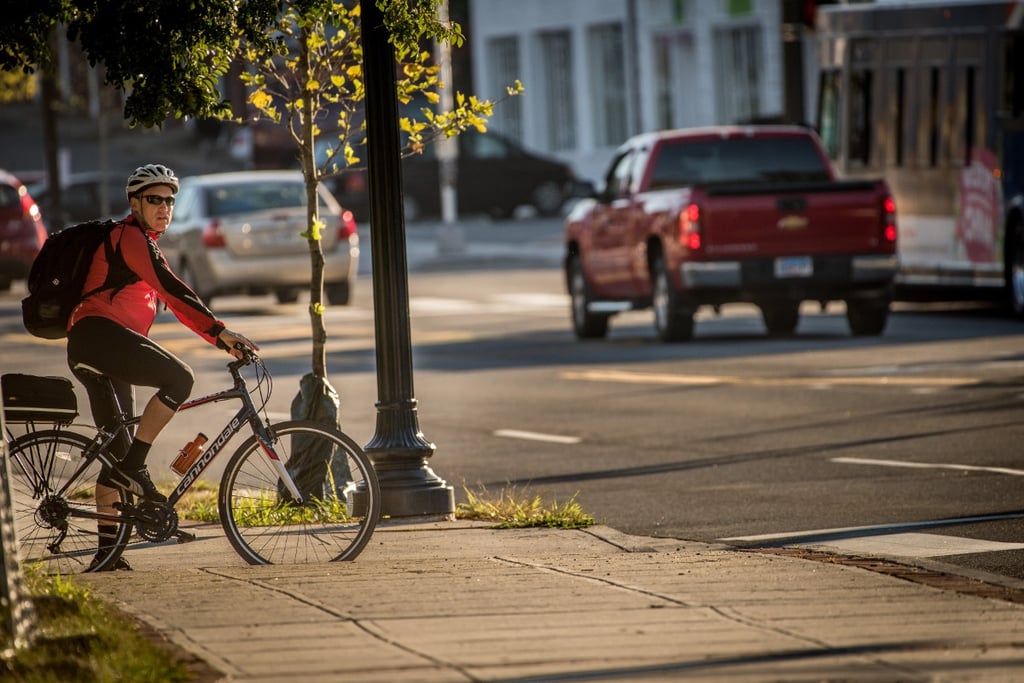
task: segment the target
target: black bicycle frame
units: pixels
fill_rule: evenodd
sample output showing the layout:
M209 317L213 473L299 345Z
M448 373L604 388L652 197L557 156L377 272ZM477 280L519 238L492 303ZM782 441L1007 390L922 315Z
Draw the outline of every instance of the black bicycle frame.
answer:
M233 436L241 430L243 425L248 424L260 445L276 467L295 502L301 504L304 500L273 447L273 440L266 425L261 419L239 370L245 363L241 361L235 361L227 365L234 382L233 387L185 402L179 407L178 412L208 404L234 399L241 400L242 406L217 437L188 469L168 499L167 504L173 508ZM93 439L82 464L57 494L63 495L68 487L77 480L94 459L98 459L106 466L115 465L105 453L106 447L129 426L140 422L140 416L128 417L123 414L118 426L110 432L100 429ZM75 510L70 513L78 517L117 522L124 521L125 515L112 515L104 513Z
M248 424L268 457L277 464L281 462L273 448L271 437L266 426L262 421L242 379L233 368L232 374L235 381L234 387L188 401L179 407L179 412L211 403L234 399L239 399L242 403L242 407L184 474L173 492L168 499L168 504L173 507L187 491L233 436L239 432L244 424ZM297 490L291 490L292 495L301 500ZM290 478L285 478L286 484L290 484Z

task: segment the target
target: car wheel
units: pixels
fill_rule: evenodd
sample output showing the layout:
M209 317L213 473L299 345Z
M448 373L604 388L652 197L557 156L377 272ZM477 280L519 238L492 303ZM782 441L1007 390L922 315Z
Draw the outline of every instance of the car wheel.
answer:
M540 185L533 190L532 197L532 204L540 215L545 216L553 216L558 214L564 202L564 196L561 188L556 182L547 182Z
M878 336L884 331L889 313L889 301L885 299L880 300L874 299L864 299L860 300L850 300L846 302L846 316L851 333L856 336Z
M655 317L655 328L659 339L664 342L672 342L687 341L692 339L694 327L694 310L682 306L671 283L666 265L663 257L658 256L654 264L654 278L653 305Z
M773 337L787 337L793 335L799 321L799 302L785 301L761 304L760 306L762 318L769 335Z
M589 311L591 300L588 286L580 259L576 256L571 258L568 265L567 272L571 303L571 313L573 329L577 338L582 339L603 338L607 335L610 315L597 315Z
M273 291L279 304L289 304L294 303L298 300L299 294L298 289L292 288L278 288Z
M1006 300L1008 308L1015 316L1024 316L1024 221L1018 216L1009 227L1006 234L1005 279Z
M333 305L349 305L351 298L351 287L348 281L328 283L325 286L325 292L329 303Z
M10 290L12 285L12 277L4 275L0 275L0 291L6 292Z

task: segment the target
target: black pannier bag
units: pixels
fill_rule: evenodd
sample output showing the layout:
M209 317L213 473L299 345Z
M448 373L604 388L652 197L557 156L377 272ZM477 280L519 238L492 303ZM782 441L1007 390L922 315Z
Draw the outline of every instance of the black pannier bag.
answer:
M69 424L78 416L77 401L72 382L65 377L46 377L23 374L9 373L1 376L4 413L5 420L11 422L48 422L58 424Z

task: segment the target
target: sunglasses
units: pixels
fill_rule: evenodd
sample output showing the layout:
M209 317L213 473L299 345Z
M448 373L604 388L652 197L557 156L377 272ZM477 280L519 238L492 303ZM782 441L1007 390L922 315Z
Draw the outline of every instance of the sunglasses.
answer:
M175 203L175 196L169 196L165 197L151 194L152 195L144 195L143 198L151 205L158 206L163 203L166 203L168 207L173 207Z

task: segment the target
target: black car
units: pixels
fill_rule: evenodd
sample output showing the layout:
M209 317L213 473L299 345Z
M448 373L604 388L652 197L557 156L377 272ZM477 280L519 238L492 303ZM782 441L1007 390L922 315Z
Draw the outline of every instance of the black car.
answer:
M125 216L128 211L128 204L125 192L125 177L121 175L104 175L99 172L82 172L70 174L62 186L61 198L63 211L60 216L56 216L47 180L42 180L28 186L29 191L47 215L51 230L57 230L67 226L90 220Z
M539 215L556 215L572 193L575 181L573 173L569 166L559 161L531 153L512 140L493 132L482 134L471 129L458 135L457 192L459 214L485 214L498 218L510 217L521 207L532 207ZM423 218L440 216L441 211L438 151L436 144L427 144L423 153L405 157L402 162L403 176L403 207L406 220L413 221ZM367 180L365 170L344 171L332 181L332 191L341 203L354 212L358 220L368 220ZM321 150L333 141L325 134L318 143ZM365 154L361 154L361 166L365 167Z

